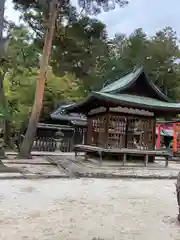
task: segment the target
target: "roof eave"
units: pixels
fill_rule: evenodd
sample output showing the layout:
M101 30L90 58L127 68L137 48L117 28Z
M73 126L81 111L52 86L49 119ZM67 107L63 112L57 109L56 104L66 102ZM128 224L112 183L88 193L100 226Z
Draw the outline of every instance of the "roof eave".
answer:
M121 104L121 106L126 107L141 108L146 110L159 111L159 112L162 111L166 111L174 113L172 112L179 112L180 114L180 107L175 108L171 107L152 106L150 106L146 104L141 104L130 101L125 101L116 99L108 96L108 97L98 93L99 92L95 92L94 95L95 95L97 99L107 101L107 97L108 99L108 103L109 101L109 100L114 103L117 104Z
M94 99L94 95L92 92L92 94L88 96L88 98L80 102L74 104L66 108L66 111L69 112L74 112L72 111L76 112L77 109L80 108L81 108L87 104Z

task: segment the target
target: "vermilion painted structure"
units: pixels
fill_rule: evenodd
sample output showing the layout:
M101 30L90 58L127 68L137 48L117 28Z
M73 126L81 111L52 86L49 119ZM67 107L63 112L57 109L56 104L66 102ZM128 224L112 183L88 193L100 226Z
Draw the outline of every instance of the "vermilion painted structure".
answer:
M157 134L156 147L157 149L161 148L161 136L173 137L173 152L175 153L177 152L179 147L180 147L180 138L178 141L178 132L180 132L180 121L169 121L165 122L160 122L156 124L156 136Z

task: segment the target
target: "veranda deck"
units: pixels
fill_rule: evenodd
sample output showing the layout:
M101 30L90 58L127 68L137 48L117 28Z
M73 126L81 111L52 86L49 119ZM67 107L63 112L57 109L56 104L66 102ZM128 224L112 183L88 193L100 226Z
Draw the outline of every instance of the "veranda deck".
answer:
M173 156L173 154L171 151L167 150L146 150L134 149L120 148L116 148L108 149L94 146L86 145L75 145L74 149L76 157L78 154L78 152L82 152L86 153L85 156L86 160L88 156L86 155L89 153L93 153L93 152L98 154L100 158L100 162L102 162L103 155L107 154L109 155L110 154L118 156L123 156L123 160L122 162L124 166L127 160L127 156L143 156L144 158L144 165L147 166L149 160L149 156L157 157L164 157L165 165L165 167L168 167L168 163L170 159L171 160Z

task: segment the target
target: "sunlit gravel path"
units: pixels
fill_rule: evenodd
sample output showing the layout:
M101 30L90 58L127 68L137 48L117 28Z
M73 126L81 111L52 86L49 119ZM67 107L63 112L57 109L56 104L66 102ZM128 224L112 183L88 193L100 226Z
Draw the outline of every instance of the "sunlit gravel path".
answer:
M105 240L161 240L180 240L180 225L176 222L177 208L174 180L113 180L91 179L64 180L60 179L58 180L0 180L0 240L19 240L23 239L36 240L91 240L98 237Z

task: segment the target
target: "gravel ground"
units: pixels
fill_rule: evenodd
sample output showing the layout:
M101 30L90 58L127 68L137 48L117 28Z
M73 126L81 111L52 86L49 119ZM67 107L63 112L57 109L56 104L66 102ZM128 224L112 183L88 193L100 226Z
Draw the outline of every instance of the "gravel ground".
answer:
M136 177L140 177L157 178L174 178L176 179L180 168L180 164L178 164L174 162L170 162L168 168L164 168L164 162L149 163L147 167L146 166L145 168L143 163L127 163L126 166L122 166L122 162L116 161L103 161L101 167L98 162L98 164L94 162L87 161L83 161L80 158L75 160L72 158L67 156L62 159L59 157L52 157L56 162L61 164L68 168L70 172L77 172L82 177L87 177L87 175L91 177L97 177L97 175L102 175L105 179L109 174L109 179L111 175L116 176Z
M39 157L35 157L32 159L13 159L3 160L3 163L8 167L13 168L11 167L16 167L20 171L25 174L28 173L43 175L46 174L51 175L64 174L63 168L61 172L57 167L50 164L46 159L47 158Z
M157 240L161 239L166 240L180 240L180 225L176 222L177 208L174 180L112 180L92 179L60 180L17 180L11 181L5 180L0 181L0 240L7 240L20 239L41 240L91 240L94 238L107 240L111 240L115 239L120 240Z
M175 162L170 162L168 168L164 168L164 162L149 163L147 167L144 167L144 164L142 162L136 163L129 162L124 166L122 166L122 162L116 161L103 161L101 166L98 161L83 161L81 157L75 159L74 156L64 155L62 156L40 157L35 157L32 159L12 159L3 160L4 165L9 169L15 168L19 170L22 176L21 177L31 178L34 177L59 177L73 177L77 176L82 177L107 178L117 178L124 177L141 178L172 179L176 179L180 168L180 164ZM57 163L58 167L49 163ZM0 180L6 176L0 175Z

